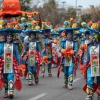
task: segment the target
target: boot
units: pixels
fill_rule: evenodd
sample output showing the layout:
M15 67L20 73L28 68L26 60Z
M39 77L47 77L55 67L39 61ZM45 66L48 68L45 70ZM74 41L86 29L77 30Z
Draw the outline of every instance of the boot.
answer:
M4 81L4 85L5 89L4 98L8 98L8 82L6 81Z
M10 82L9 80L8 87L8 95L10 99L13 99L14 95L14 85L12 79Z
M31 72L29 72L28 75L28 85L31 85L29 86L33 85L33 81L32 83L33 79L33 76Z
M38 84L39 82L38 75L35 74L34 76L35 80L35 84Z
M4 98L8 98L8 90L6 90L4 94Z
M48 76L51 77L52 77L51 70L51 68L48 68Z
M87 87L87 95L86 100L93 100L93 88L92 88L88 86Z
M68 84L68 88L69 90L73 90L73 75L70 75L68 80L69 80Z
M64 83L63 88L67 88L68 86L68 77L64 76Z
M44 77L45 69L46 68L42 66L42 72L41 77Z

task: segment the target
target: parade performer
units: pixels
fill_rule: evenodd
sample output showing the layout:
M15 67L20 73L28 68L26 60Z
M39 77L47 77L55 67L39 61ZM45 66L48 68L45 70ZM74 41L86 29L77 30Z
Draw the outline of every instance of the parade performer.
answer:
M33 76L35 80L35 82L37 85L39 81L38 77L40 65L40 61L41 51L41 46L39 41L37 41L36 36L37 33L40 33L40 31L38 31L28 30L27 32L29 35L30 40L28 41L27 42L25 48L24 55L24 59L26 62L28 70L28 83L29 85L33 85Z
M51 77L52 77L51 69L52 65L51 63L52 51L52 39L50 37L50 30L52 29L47 28L49 29L44 29L44 35L45 37L43 41L44 43L44 48L42 52L43 59L45 60L42 65L42 72L41 76L44 77L45 71L45 67L47 64L48 68L48 76ZM44 62L47 60L48 63Z
M25 25L24 27L23 25L22 33L21 31L20 38L22 43L24 43L24 40L27 35L26 30L27 32L27 25Z
M81 64L80 67L81 71L82 69L82 74L85 75L87 80L86 79L86 83L83 88L83 89L87 94L86 100L93 100L93 96L94 92L97 92L98 97L97 100L100 100L100 69L99 71L100 64L99 66L100 62L100 45L98 39L99 41L99 38L100 34L98 33L94 33L94 34L91 45L88 46L87 51L87 60L86 64L83 65L81 60L80 63ZM96 76L97 81L95 84L94 80Z
M78 52L79 57L79 61L81 59L83 65L85 65L87 61L87 50L86 50L90 44L91 44L92 40L90 37L90 31L85 31L84 35L85 34L84 36L86 36L82 38L81 44ZM85 78L86 78L85 74L84 77ZM81 57L81 58L80 59L80 57Z
M20 66L18 68L18 65L20 65L20 55L19 53L18 46L17 44L13 42L13 33L15 33L15 30L13 29L6 29L4 32L6 37L5 42L0 43L0 91L2 88L4 84L5 90L4 98L5 96L5 98L9 97L11 100L14 96L14 88L18 89L16 90L21 90L22 86L22 84L20 80L19 71ZM3 79L2 77L3 74ZM14 77L15 74L15 78ZM15 79L15 81L13 80Z
M61 55L60 51L59 38L58 40L59 32L55 30L52 30L52 33L49 35L51 35L53 40L52 43L52 67L58 67L60 60Z
M64 72L64 87L63 85L64 88L68 87L70 91L71 90L73 89L73 73L75 66L74 66L76 62L77 53L78 49L78 44L75 40L74 42L72 36L73 38L73 29L64 29L66 30L62 32L65 33L66 33L67 38L62 40L61 45L61 50L62 56L61 57L62 61L61 59L61 64L63 68ZM59 77L59 67L58 70L57 76Z

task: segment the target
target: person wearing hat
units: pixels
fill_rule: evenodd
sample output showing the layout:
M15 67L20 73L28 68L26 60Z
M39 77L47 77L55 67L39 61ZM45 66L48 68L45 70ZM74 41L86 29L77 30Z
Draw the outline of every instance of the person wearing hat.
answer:
M90 44L92 40L91 40L90 36L91 38L91 31L87 30L85 31L84 32L84 38L82 38L82 44Z
M63 39L61 42L61 48L62 58L61 56L62 60L61 61L63 62L61 62L64 72L64 84L63 86L64 88L68 87L70 91L71 90L73 89L73 74L75 61L74 60L74 55L76 58L78 49L78 45L77 41L74 41L73 38L73 29L71 28L67 29L69 28L65 29L64 34L66 34L66 39ZM70 54L67 52L71 52ZM71 54L72 56L69 55Z
M14 44L13 37L13 33L16 31L13 29L7 29L2 31L6 32L5 33L5 41L1 43L0 44L0 58L1 56L0 60L1 58L0 62L1 60L0 64L1 62L0 69L0 91L2 88L3 84L4 84L5 90L4 98L8 98L8 96L11 100L14 96L14 88L18 89L16 90L21 90L22 86L22 84L20 80L19 72L18 72L19 70L18 65L20 65L20 56L18 48L18 46L15 42ZM4 83L3 82L1 81L1 77L3 74ZM4 61L4 62L2 61L3 59Z
M85 30L85 35L84 36L86 37L82 38L81 45L86 44L88 46L91 44L92 40L90 37L90 31L88 29L86 32ZM84 53L81 59L83 60L81 61L85 64L87 61L87 57L86 59L87 53L88 52L83 51ZM81 49L81 46L80 47Z
M80 51L81 49L82 53L81 57L79 53L79 57L80 63L84 65L85 63L86 65L87 59L87 52L83 47L83 45L86 45L88 49L89 44L90 45L92 41L92 39L90 37L90 31L89 30L85 31L84 35L85 33L84 37L85 35L85 37L81 39L81 44L79 50ZM84 74L84 78L87 78L85 76Z
M21 31L20 38L22 43L24 43L24 39L27 35L26 30L27 32L27 25L25 25L24 27L23 25L22 33Z
M24 55L24 59L26 62L26 63L28 70L28 83L30 86L33 85L33 76L35 80L35 82L37 85L39 81L38 76L38 72L37 71L40 65L39 59L40 61L41 47L40 43L36 38L36 34L41 32L39 31L27 30L27 32L29 35L30 40L28 41L27 42L25 48Z
M82 39L81 44L87 44L87 45L91 44L92 40L91 36L92 38L91 34L92 36L93 32L92 35L90 30L86 30L84 33L84 37Z
M97 96L97 100L100 100L100 72L99 67L100 69L99 65L100 67L99 63L100 65L100 44L98 40L100 36L100 34L98 33L94 33L92 40L92 43L88 46L87 53L87 61L85 65L81 65L80 68L81 69L83 74L86 74L86 83L83 88L83 90L87 93L86 100L94 100L93 98L94 92L96 92L98 97ZM94 81L95 77L96 79L96 84Z
M51 34L49 35L51 35L53 40L52 45L52 67L57 67L59 63L60 57L61 53L60 55L58 43L58 37L59 33L57 31L53 30Z
M50 37L50 31L51 29L49 27L48 29L44 29L44 33L43 31L44 37L43 41L44 43L44 49L42 50L42 54L43 58L45 56L47 56L47 60L50 62L47 64L48 70L48 76L51 77L52 77L51 69L52 65L51 63L52 51L52 39ZM42 71L41 77L44 77L45 72L45 68L46 64L44 62L42 65L42 69L41 67Z

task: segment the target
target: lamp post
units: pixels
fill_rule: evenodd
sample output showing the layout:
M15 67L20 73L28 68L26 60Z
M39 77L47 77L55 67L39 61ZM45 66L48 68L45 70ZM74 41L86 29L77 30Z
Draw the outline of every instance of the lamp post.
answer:
M62 4L63 2L63 7L64 9L64 4L67 2L63 1Z
M77 14L77 0L76 0L76 4L75 6L76 12L76 16Z
M76 15L76 23L77 21L77 0L75 2L75 3Z

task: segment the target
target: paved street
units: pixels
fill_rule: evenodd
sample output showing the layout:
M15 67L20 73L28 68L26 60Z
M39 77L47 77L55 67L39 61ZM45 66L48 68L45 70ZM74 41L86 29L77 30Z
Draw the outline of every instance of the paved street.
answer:
M48 78L47 73L46 71L45 78L41 78L40 76L40 80L39 85L35 85L35 84L32 86L28 86L28 84L27 79L26 81L23 77L22 79L23 87L22 91L15 91L15 96L13 100L85 100L86 94L82 91L82 87L85 81L81 75L80 74L79 69L77 72L77 76L78 77L74 78L74 90L71 90L65 89L61 86L63 86L63 73L61 73L59 80L56 76L57 68L52 68L53 76L54 77L49 77ZM3 96L4 90L0 91L0 98L4 97ZM10 100L8 99L3 99L6 100ZM96 100L95 98L94 100ZM95 97L96 99L96 96Z

